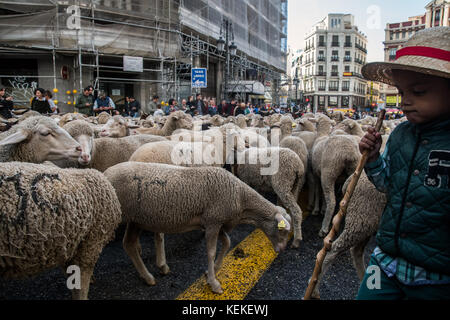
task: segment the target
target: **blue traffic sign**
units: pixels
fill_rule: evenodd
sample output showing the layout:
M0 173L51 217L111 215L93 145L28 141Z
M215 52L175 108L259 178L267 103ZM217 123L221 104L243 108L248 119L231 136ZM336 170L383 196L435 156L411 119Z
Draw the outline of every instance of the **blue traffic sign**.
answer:
M192 68L191 77L192 80L191 83L192 88L207 88L207 69L205 68Z

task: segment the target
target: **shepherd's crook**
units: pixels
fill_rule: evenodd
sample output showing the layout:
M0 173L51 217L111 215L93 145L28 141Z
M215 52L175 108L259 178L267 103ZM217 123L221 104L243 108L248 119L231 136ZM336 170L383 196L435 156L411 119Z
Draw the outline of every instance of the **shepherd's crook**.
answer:
M304 300L309 300L314 290L321 272L324 259L327 253L331 248L332 242L335 236L338 232L340 228L340 225L347 212L347 208L349 203L368 158L369 150L365 150L362 155L355 172L346 191L343 199L340 203L340 207L339 211L333 219L333 222L331 230L324 240L324 246L317 254L315 267L312 276L305 293ZM376 125L376 131L380 131L386 111L383 109L380 113Z

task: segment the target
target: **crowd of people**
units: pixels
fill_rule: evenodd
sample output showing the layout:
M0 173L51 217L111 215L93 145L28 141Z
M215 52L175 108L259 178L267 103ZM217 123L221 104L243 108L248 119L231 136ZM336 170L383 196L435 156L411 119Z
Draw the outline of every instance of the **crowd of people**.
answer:
M223 100L218 103L216 98L203 97L201 94L191 95L187 99L182 99L180 105L176 99L169 99L168 102L161 101L157 95L153 96L152 100L147 104L142 105L134 96L127 96L123 105L117 105L104 91L100 91L96 94L94 87L90 85L82 90L74 104L74 112L96 116L102 112L107 112L113 115L129 116L134 118L147 117L150 115L159 116L166 116L177 111L183 111L193 116L202 115L220 115L224 117L232 116L254 114L259 114L263 116L269 116L276 113L283 114L290 113L295 118L301 117L309 108L303 105L294 105L290 107L285 106L247 103L233 99L229 102ZM34 96L30 101L30 109L43 114L56 114L60 112L53 100L52 91L40 88L34 89ZM6 88L0 88L0 115L4 118L8 119L14 116L12 112L14 103L13 98L6 95ZM356 120L370 116L376 116L376 112L354 112L352 113L346 113L346 117ZM386 119L397 119L403 116L401 113L386 114Z

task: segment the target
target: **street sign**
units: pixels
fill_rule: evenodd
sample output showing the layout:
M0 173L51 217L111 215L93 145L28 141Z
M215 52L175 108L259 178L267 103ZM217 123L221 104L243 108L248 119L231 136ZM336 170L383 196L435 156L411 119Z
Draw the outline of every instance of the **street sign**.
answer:
M143 57L137 57L127 56L123 56L123 71L134 72L143 72Z
M191 84L192 88L207 88L207 69L205 68L192 68L191 75Z

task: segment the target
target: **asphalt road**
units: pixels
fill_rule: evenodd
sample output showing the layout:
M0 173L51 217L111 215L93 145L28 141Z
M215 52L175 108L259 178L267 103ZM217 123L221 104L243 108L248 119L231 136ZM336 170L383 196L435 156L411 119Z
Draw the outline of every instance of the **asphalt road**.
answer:
M102 252L94 273L95 281L90 287L89 298L95 300L174 300L207 270L206 248L202 231L197 231L174 235L166 235L166 253L168 264L171 270L170 275L161 276L155 265L155 253L152 233L146 232L141 237L143 252L143 258L149 270L156 278L157 286L150 287L141 281L130 260L123 250L121 241L125 228L121 226L116 233L116 238ZM303 242L300 249L288 249L279 255L244 300L298 300L302 298L314 267L315 257L322 246L322 239L318 237L322 217L309 216L303 223ZM66 286L66 279L62 269L55 269L31 279L19 280L0 280L0 299L47 300L64 300L72 298ZM355 299L359 286L359 281L348 252L337 259L324 278L321 288L321 300L341 300ZM254 230L252 226L240 225L230 235L232 242L232 248ZM373 239L366 248L366 261L374 247Z

